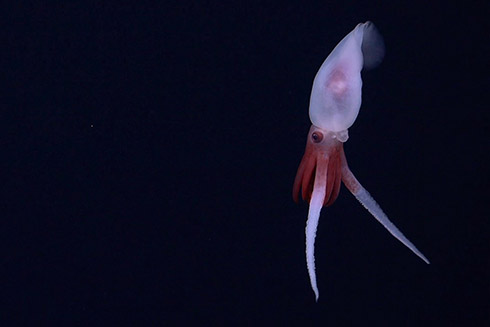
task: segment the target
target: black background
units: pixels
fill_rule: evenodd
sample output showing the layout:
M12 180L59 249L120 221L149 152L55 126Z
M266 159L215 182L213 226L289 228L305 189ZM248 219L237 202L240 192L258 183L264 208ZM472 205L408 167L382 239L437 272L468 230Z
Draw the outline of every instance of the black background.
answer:
M2 8L1 49L1 139L0 308L1 326L37 324L94 326L99 325L272 325L485 326L490 322L488 172L488 40L487 8L474 2L388 1L384 2L220 1L142 3L67 2L52 5L17 2ZM304 229L308 206L291 201L291 188L310 124L307 113L312 79L328 53L357 23L372 20L386 41L386 57L378 68L363 74L363 107L344 147L351 169L401 230L432 262L428 266L387 233L344 187L335 205L323 210L316 241L316 257L320 299L316 304L308 280L304 252Z

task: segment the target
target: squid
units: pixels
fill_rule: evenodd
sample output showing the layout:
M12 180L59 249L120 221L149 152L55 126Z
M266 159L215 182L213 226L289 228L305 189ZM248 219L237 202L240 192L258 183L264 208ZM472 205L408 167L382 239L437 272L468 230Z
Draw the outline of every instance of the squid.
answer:
M308 273L316 302L319 297L315 267L314 247L317 228L322 207L327 207L333 204L339 194L341 181L356 198L391 234L429 265L429 260L415 247L389 219L366 189L361 185L349 168L342 145L348 140L348 130L357 118L361 104L361 95L362 87L361 70L373 68L380 63L384 55L384 41L372 22L359 23L348 35L343 38L324 61L314 79L310 98L309 115L312 125L308 134L305 152L297 171L293 187L293 200L298 203L300 194L305 202L309 202L308 216L305 229L306 239L306 260Z

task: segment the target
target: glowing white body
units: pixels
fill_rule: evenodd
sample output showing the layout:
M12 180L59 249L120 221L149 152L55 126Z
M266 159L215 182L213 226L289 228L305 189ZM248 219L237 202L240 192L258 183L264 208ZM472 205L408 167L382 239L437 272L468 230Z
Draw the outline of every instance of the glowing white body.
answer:
M325 130L339 133L347 130L354 122L357 117L361 103L362 88L361 71L363 67L372 68L382 60L384 53L384 45L381 37L372 23L358 24L355 29L342 39L322 64L314 79L310 100L309 116L312 124Z

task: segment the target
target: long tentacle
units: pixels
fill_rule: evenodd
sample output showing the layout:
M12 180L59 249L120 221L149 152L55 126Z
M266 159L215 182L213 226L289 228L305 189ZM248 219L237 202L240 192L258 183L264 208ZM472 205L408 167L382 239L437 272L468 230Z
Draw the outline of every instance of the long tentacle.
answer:
M342 162L342 179L345 185L363 206L388 230L391 234L425 262L429 264L429 260L417 249L413 243L408 240L398 228L394 225L369 193L358 181L348 167L344 154Z
M316 278L315 267L314 247L317 228L321 209L323 205L326 190L328 162L319 162L317 166L314 185L309 207L308 218L305 231L306 235L306 258L308 271L312 288L315 294L316 301L318 301L319 295Z

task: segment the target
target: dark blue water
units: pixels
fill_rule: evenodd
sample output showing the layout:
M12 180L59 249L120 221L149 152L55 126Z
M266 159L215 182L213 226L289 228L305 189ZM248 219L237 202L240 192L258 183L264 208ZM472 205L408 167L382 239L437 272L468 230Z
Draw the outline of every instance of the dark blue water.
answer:
M488 47L484 8L466 3L438 5L421 1L377 4L349 2L308 4L301 2L180 2L161 4L15 4L3 9L1 64L2 85L1 100L2 188L0 230L0 324L4 326L40 325L63 326L162 325L171 326L268 325L485 326L490 322L488 172ZM313 77L328 53L357 23L372 19L385 39L386 57L379 67L363 74L363 106L344 147L351 169L396 225L432 262L428 266L385 231L343 186L336 204L323 210L316 240L316 260L320 300L316 304L307 275L304 251L304 230L308 206L291 200L292 183L303 152L309 126L308 105Z

